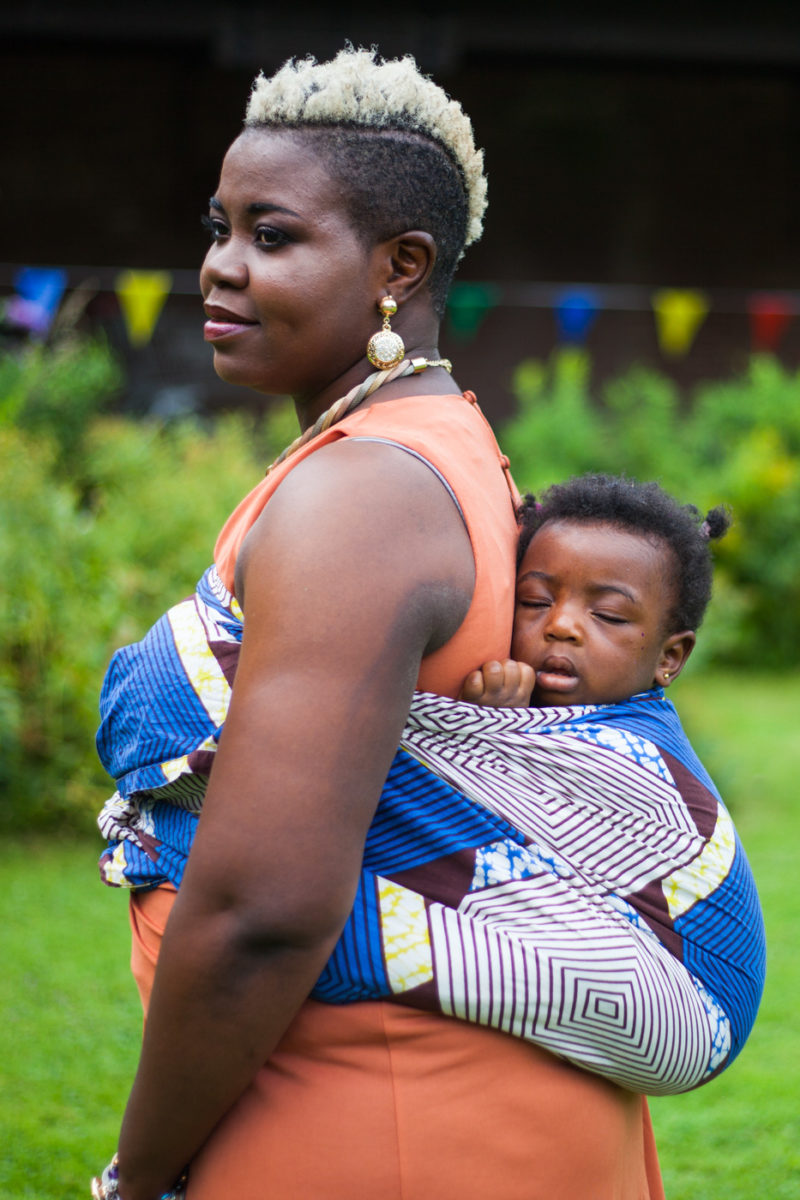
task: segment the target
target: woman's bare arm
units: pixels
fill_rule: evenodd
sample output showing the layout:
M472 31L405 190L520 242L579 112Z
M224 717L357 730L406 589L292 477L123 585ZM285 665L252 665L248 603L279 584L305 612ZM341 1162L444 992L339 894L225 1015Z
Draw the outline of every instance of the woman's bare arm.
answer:
M120 1191L125 1200L154 1200L168 1187L263 1064L318 978L348 915L357 885L365 837L407 713L421 658L453 636L469 606L475 575L467 533L448 494L428 468L396 449L371 443L338 443L311 456L286 478L248 538L244 560L245 635L232 700L188 868L164 938L137 1078L128 1104L120 1142Z

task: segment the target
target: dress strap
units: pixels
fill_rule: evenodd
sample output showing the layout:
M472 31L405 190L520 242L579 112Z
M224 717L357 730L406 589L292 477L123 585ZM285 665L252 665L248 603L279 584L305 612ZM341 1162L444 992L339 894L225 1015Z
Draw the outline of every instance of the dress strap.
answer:
M462 522L466 523L462 507L451 485L439 469L418 451L412 448L392 439L373 436L357 436L350 437L350 441L381 443L395 447L410 455L428 467L440 481L450 496L460 515Z

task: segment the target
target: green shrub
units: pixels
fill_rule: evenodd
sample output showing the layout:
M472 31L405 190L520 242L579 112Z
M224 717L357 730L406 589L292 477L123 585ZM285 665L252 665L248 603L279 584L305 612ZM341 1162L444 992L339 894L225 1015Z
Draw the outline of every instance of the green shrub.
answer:
M0 768L0 827L31 828L56 824L82 828L110 786L94 755L98 691L112 650L140 637L165 608L190 592L212 558L214 539L227 514L262 475L267 456L254 454L254 433L246 421L225 417L208 431L186 422L166 428L124 419L97 419L85 437L83 474L91 483L92 506L85 505L82 490L54 475L55 447L45 438L10 429L0 431L0 562L12 602L3 607L0 620L0 711L7 740Z
M698 657L739 664L748 661L762 667L789 667L800 661L800 374L787 371L770 356L754 356L747 372L738 378L703 385L689 401L682 401L675 384L654 372L638 368L607 384L598 398L589 391L589 361L581 351L566 350L546 364L523 362L514 377L519 411L499 434L521 488L536 492L552 482L587 471L623 473L642 479L656 479L683 501L704 510L722 502L731 505L734 527L715 549L717 563L715 595L698 649Z
M94 754L98 692L112 650L140 637L165 608L193 590L197 578L211 561L215 537L226 516L262 475L266 464L282 446L289 420L283 407L257 428L243 418L226 417L209 427L185 421L168 426L97 415L67 437L57 419L51 429L29 421L30 409L16 400L20 393L18 364L0 364L0 380L11 377L16 391L0 398L0 564L7 600L0 608L0 716L5 740L0 762L0 829L86 828L111 786ZM80 469L70 478L65 469L64 447L80 443ZM79 378L72 355L49 366L55 376L66 360L69 379ZM54 381L49 395L65 394L60 381ZM89 389L97 364L91 347ZM37 350L33 370L42 371L42 351Z
M604 470L613 457L605 442L607 431L602 416L592 402L589 390L589 359L579 350L565 350L545 365L535 360L528 360L520 364L514 375L514 388L518 406L517 415L501 430L500 439L504 452L509 456L515 476L520 486L535 491L550 483L570 475L592 470Z
M103 339L90 340L69 335L54 344L30 343L17 352L0 355L0 427L14 427L52 440L57 450L54 466L61 474L73 478L80 477L80 459L83 440L91 418L118 390L122 381L121 369Z

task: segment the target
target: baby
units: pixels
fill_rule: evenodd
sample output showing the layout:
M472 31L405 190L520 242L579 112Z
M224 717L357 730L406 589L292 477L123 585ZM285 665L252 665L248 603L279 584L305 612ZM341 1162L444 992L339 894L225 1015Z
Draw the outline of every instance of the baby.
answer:
M701 523L696 509L682 507L655 483L640 484L625 478L586 475L549 488L540 505L530 495L522 508L515 615L510 660L487 663L466 678L460 698L476 704L498 707L614 704L656 687L666 688L677 678L691 652L711 591L712 565L708 541L722 536L730 524L724 508L714 508Z

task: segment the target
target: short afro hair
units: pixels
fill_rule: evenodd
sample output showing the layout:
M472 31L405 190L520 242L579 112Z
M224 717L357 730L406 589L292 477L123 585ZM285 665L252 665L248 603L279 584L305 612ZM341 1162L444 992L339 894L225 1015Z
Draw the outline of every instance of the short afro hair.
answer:
M534 536L545 524L558 521L608 525L665 544L671 552L672 569L664 569L674 586L673 604L668 613L668 632L695 630L700 626L711 595L713 567L710 542L723 536L732 521L725 506L716 506L703 517L694 505L682 505L655 482L639 482L632 478L588 473L548 487L539 502L530 493L525 497L518 514L520 529L517 562L519 566Z
M412 56L386 61L372 51L347 46L329 62L318 63L312 58L289 60L273 77L258 76L247 107L245 131L266 129L308 136L340 188L354 228L364 241L374 244L411 228L429 232L437 245L437 259L428 284L436 313L442 317L452 279L465 247L480 237L486 204L486 185L482 152L475 147L471 124L459 104L419 71Z

